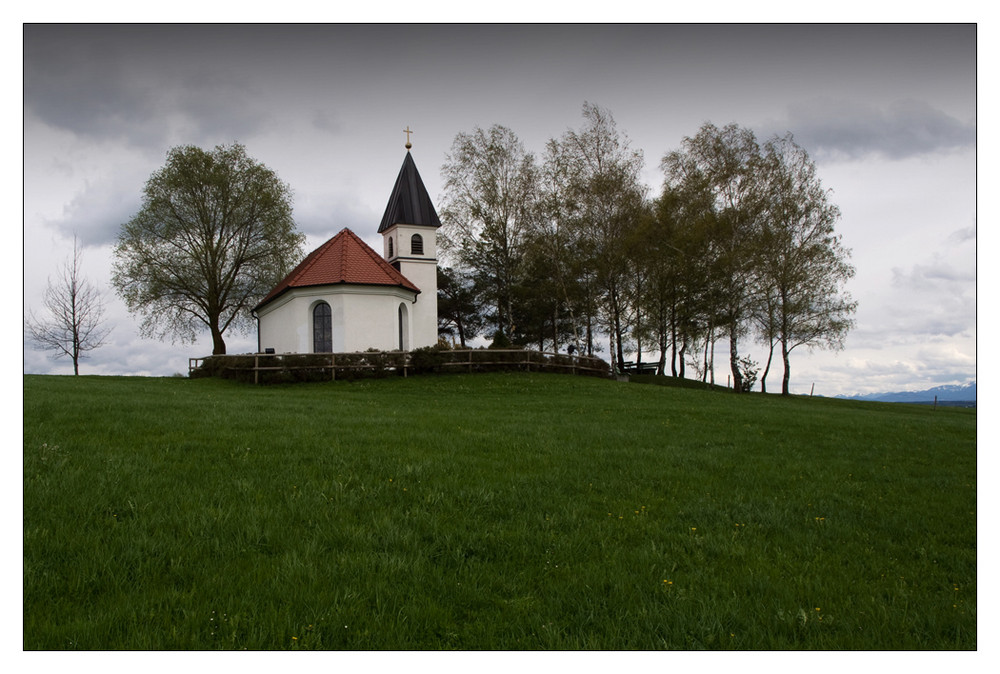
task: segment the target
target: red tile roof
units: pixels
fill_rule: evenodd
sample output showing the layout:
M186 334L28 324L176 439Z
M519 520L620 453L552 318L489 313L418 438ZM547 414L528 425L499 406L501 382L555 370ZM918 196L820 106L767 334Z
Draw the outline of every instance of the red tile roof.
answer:
M291 288L341 284L364 285L397 286L419 293L420 289L391 265L349 229L346 228L311 253L266 296L254 309L255 311Z

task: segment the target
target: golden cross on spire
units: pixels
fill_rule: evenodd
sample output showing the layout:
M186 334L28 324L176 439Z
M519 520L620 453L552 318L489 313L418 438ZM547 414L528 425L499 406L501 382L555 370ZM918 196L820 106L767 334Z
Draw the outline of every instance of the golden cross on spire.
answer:
M407 127L404 131L407 135L407 141L405 145L406 149L409 150L411 149L412 145L410 141L410 134L413 133L409 128L408 125Z

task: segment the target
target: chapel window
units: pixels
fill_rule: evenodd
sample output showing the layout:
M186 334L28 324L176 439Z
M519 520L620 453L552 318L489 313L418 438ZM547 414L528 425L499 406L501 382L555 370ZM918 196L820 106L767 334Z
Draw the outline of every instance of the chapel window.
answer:
M408 329L407 312L405 304L401 303L398 308L398 348L400 351L404 351L408 349Z
M313 347L315 353L329 353L333 351L332 344L332 313L329 304L320 301L313 309Z
M411 238L411 254L416 255L423 255L424 253L423 242L422 237L418 234L413 234Z

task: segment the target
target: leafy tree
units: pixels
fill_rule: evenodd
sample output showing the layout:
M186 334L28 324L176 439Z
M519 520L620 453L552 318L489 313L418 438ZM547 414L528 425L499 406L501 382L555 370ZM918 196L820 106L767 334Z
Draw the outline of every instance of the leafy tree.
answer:
M707 122L694 137L683 138L682 149L667 154L661 164L666 176L666 186L688 191L703 191L711 197L712 224L707 251L713 270L713 294L718 300L718 317L727 331L730 348L730 367L736 392L743 390L738 348L739 339L750 331L754 298L755 247L758 243L765 198L764 185L761 179L761 150L752 131L731 124L721 129Z
M573 161L558 140L550 139L546 146L546 153L542 168L542 202L541 215L534 231L533 249L536 271L540 271L552 290L551 295L558 298L559 313L565 315L569 326L566 336L577 353L586 353L592 356L595 350L596 304L589 261L580 251L586 249L581 229L578 225L577 214L578 207L574 191ZM559 351L556 343L554 350Z
M548 238L552 228L540 225L530 236L526 243L524 260L525 280L516 290L515 315L518 329L514 337L515 342L522 345L537 344L539 349L545 351L546 342L551 343L551 350L558 353L560 344L571 343L575 344L578 340L574 326L572 298L567 295L566 279L561 265L563 250L558 239Z
M768 301L759 303L759 323L768 326L768 337L780 343L783 365L782 394L789 395L790 367L789 353L795 348L801 346L839 349L853 324L851 317L858 305L842 287L855 273L849 262L849 253L833 229L841 211L828 200L828 191L823 188L814 164L804 149L797 145L790 134L767 141L764 147L764 178L768 187L768 210L762 221L759 266L760 286Z
M248 331L253 325L250 309L280 281L303 255L304 236L298 232L292 218L291 190L273 171L249 157L243 145L235 144L206 151L194 146L175 147L168 152L166 164L146 181L141 210L122 228L114 254L113 284L132 314L142 315L141 334L161 338L169 335L182 341L194 341L199 330L208 328L213 338L213 356L227 352L223 334L231 328Z
M457 336L462 348L466 348L467 342L480 334L486 324L476 300L471 278L463 271L440 267L437 274L438 282L438 334Z
M732 124L721 129L706 123L695 137L684 139L682 148L663 157L667 190L686 195L708 194L709 230L703 249L709 283L707 295L714 323L726 328L730 346L730 366L736 391L748 390L744 383L746 369L740 367L738 341L752 332L770 348L761 382L764 391L775 345L781 344L784 371L782 392L787 395L790 372L789 353L798 346L838 348L851 325L856 305L843 290L843 285L855 272L848 262L849 254L832 228L840 212L830 201L807 154L789 135L759 144L752 132Z
M644 222L634 256L637 265L647 269L648 279L642 301L649 319L649 334L659 348L658 374L665 374L668 346L670 351L670 369L673 376L683 376L687 351L705 340L704 334L712 323L713 310L712 297L709 291L712 271L708 253L708 235L711 222L711 197L703 192L687 192L666 186L660 197L655 200L649 217ZM707 372L707 364L701 371Z
M63 266L58 280L54 283L49 279L43 298L43 305L48 313L48 317L38 318L30 310L26 325L28 335L38 349L55 351L55 358L67 356L73 360L74 375L79 375L79 361L85 353L103 346L112 329L106 325L104 317L105 309L101 292L81 274L82 253L74 236L73 256Z
M526 240L537 219L539 198L538 171L533 154L526 151L514 132L500 125L494 125L487 130L476 127L472 133L458 133L442 168L445 185L445 201L441 211L442 227L441 244L444 251L472 273L478 294L491 309L491 319L497 330L509 338L515 333L514 304L516 289L523 280L523 249Z
M591 103L583 103L584 126L579 130L570 130L549 144L548 160L558 164L566 177L562 187L567 223L574 231L575 254L581 262L581 282L588 299L588 320L593 320L596 309L611 337L613 357L617 359L619 369L623 367L625 335L630 311L635 308L628 301L635 294L630 286L627 242L644 213L646 188L638 179L644 163L641 151L631 149L629 139L620 132L610 112ZM591 343L587 353L592 354Z
M759 342L768 346L768 356L760 376L761 392L767 393L766 382L773 360L774 350L778 342L778 332L779 328L777 315L779 299L776 289L763 282L758 291L754 321Z

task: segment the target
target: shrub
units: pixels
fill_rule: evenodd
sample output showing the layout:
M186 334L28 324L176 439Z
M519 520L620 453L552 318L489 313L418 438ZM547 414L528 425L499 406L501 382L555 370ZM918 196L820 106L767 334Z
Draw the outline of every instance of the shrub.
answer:
M410 367L412 372L416 374L422 374L441 371L443 364L451 361L450 355L451 349L439 342L437 345L419 348L411 352L410 357Z
M741 387L741 392L750 392L757 380L759 369L757 363L748 356L739 359L739 367L742 378Z
M488 348L491 349L507 349L512 348L512 342L502 331L498 330L492 336L492 341Z
M455 371L490 372L520 370L586 374L592 376L609 376L609 365L600 359L562 355L549 356L516 347L508 350L479 349L468 351L454 351L445 343L421 348L408 353L399 351L385 352L370 350L364 352L331 354L319 354L250 354L211 356L203 359L202 364L191 372L191 378L214 377L252 383L268 384L327 381L333 379L353 381L359 379L399 376L407 369L415 374ZM596 368L596 371L582 371L574 367Z

